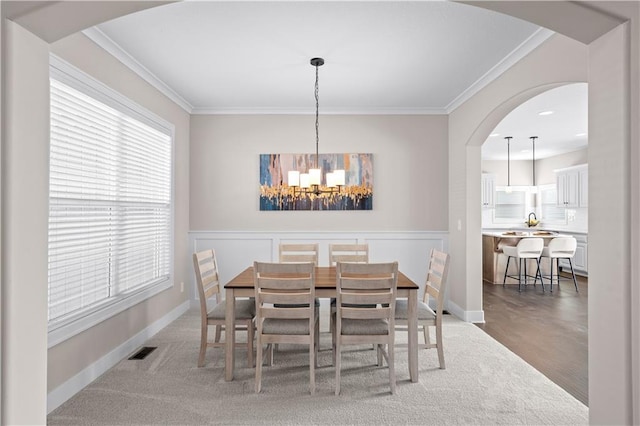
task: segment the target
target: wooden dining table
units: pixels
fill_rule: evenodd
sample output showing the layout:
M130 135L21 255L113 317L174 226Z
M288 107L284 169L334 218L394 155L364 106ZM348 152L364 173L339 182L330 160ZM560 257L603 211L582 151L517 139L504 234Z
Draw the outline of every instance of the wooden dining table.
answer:
M253 267L248 267L224 286L226 294L225 353L225 381L232 381L234 376L235 356L235 332L227 332L235 329L235 299L255 296ZM397 298L408 298L408 358L410 378L411 382L418 382L418 341L417 318L417 303L419 286L405 275L399 271L397 287ZM316 267L315 293L318 298L336 298L336 267Z

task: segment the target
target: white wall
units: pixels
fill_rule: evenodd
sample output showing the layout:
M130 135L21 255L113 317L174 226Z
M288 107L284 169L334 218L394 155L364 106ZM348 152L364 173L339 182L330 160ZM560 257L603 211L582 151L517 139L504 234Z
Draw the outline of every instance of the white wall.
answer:
M589 252L590 259L598 259L606 264L589 264L589 380L590 420L595 423L628 424L631 420L630 390L632 377L630 360L631 350L629 338L630 328L630 261L635 263L639 259L630 259L630 246L629 139L628 68L628 28L624 26L616 28L589 45L591 67L589 71L589 227L590 231ZM607 315L601 318L592 314L606 309Z
M450 271L450 299L468 311L482 311L481 213L480 175L481 171L481 145L500 121L518 105L536 95L562 84L585 81L587 77L587 51L585 45L560 35L555 35L449 115L449 214L450 232L449 239L452 265Z
M320 153L373 153L374 181L373 211L259 211L259 154L278 153L315 153L314 116L308 115L196 115L191 118L191 164L190 228L195 231L218 230L370 231L391 230L442 231L448 228L447 207L448 200L447 181L447 116L439 115L388 116L380 115L320 115Z
M2 409L2 424L46 424L46 385L47 363L46 357L47 335L47 265L49 101L48 45L16 24L6 21L5 46L4 56L7 60L4 78L5 109L2 174L2 229L2 332L3 345Z

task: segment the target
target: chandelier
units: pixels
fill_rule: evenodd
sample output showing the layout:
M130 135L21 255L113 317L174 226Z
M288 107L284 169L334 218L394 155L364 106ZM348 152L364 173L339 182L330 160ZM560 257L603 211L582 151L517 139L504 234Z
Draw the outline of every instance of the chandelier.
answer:
M307 173L301 173L296 170L288 171L288 185L294 189L294 196L298 191L318 195L325 193L339 193L341 189L345 184L345 170L336 170L329 172L325 175L325 184L322 188L322 171L319 165L319 101L318 68L324 64L324 58L312 58L309 63L315 67L316 74L315 79L315 119L316 148L315 159L315 167L309 169Z

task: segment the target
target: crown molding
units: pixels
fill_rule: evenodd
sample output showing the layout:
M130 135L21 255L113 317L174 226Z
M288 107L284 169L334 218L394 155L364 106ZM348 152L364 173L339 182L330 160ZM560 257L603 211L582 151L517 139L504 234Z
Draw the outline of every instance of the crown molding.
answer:
M445 107L446 113L449 114L496 79L523 58L554 34L556 33L546 28L540 28L504 58L453 100Z
M148 83L166 96L187 112L191 114L193 110L193 106L160 79L156 76L116 43L100 30L96 27L92 27L82 31L82 33L95 43L113 56L139 76Z
M442 108L363 108L358 109L336 108L324 108L320 111L321 115L446 115L447 111ZM315 110L307 108L240 108L206 108L194 107L191 113L195 115L310 115L315 114Z

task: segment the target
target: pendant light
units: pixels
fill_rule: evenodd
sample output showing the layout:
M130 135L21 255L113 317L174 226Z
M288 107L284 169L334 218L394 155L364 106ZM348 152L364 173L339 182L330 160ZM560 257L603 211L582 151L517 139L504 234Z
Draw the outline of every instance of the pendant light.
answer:
M531 136L530 138L532 142L532 183L531 192L533 193L537 193L536 179L535 176L535 145L536 139L539 137L535 136Z
M510 193L512 192L512 189L510 185L510 141L512 138L511 136L503 138L507 140L507 180L507 186L505 190L505 192Z
M345 170L336 170L332 172L328 172L325 177L325 185L326 189L321 189L321 169L319 165L319 87L318 68L324 64L324 58L312 58L309 63L315 67L315 89L314 91L316 104L315 117L316 150L315 157L315 168L310 168L307 173L301 173L298 171L288 171L288 185L294 188L294 195L299 188L305 192L309 192L318 195L325 193L329 193L340 192L345 183Z

